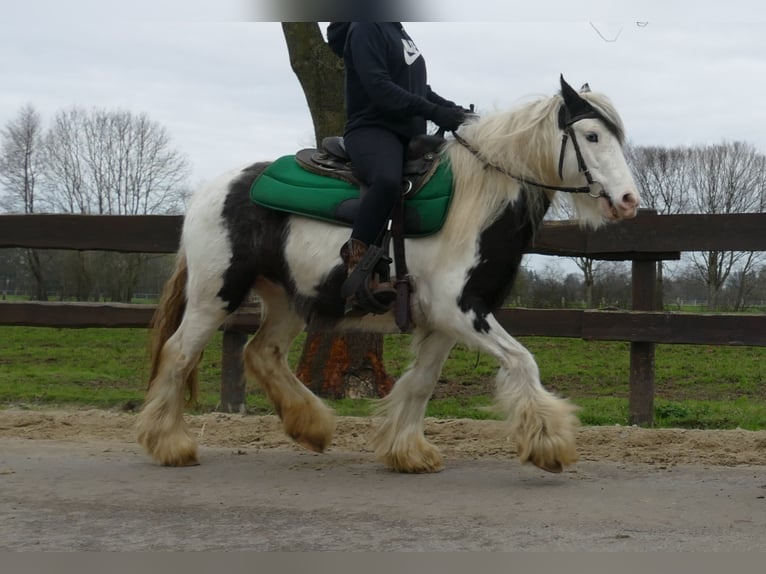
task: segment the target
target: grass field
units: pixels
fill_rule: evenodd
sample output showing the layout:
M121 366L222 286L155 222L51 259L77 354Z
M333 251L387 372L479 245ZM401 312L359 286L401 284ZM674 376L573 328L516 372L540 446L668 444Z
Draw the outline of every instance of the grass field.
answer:
M69 329L0 327L0 405L68 405L134 408L142 399L147 373L146 349L147 331L132 329ZM656 355L656 426L699 428L727 428L766 429L766 348L669 345L658 345ZM584 424L627 424L627 403L629 368L629 344L617 342L592 342L560 338L525 338L521 340L536 357L546 387L570 398L581 407L580 417ZM497 365L493 358L458 346L453 350L431 402L427 415L441 417L493 418L491 403L492 382ZM213 409L218 401L221 358L221 336L220 332L207 348L201 366L201 411ZM390 375L399 375L409 362L408 335L387 336L384 357ZM372 409L371 401L331 401L331 405L342 415L367 415ZM270 412L269 404L256 389L249 390L248 405L251 412ZM292 348L291 363L298 362L302 338Z

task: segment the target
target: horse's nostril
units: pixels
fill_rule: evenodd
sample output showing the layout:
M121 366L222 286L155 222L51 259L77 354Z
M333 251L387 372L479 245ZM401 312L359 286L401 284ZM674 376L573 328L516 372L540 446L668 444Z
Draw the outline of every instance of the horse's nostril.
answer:
M638 203L637 197L632 193L625 193L622 198L622 204L627 207L635 207Z

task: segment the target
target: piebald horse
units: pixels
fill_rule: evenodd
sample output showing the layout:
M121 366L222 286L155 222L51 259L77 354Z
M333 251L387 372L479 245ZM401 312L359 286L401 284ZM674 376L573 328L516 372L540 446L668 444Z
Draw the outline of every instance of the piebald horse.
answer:
M444 226L434 235L406 240L406 258L414 289L411 298L414 361L379 405L380 421L372 442L378 459L395 471L416 473L435 472L442 468L441 452L424 437L424 412L444 363L457 341L495 357L500 365L496 380L496 403L508 420L508 432L520 460L556 473L577 460L575 436L578 423L574 405L543 388L535 358L499 324L493 314L508 295L525 250L556 196L569 198L581 225L592 227L636 216L640 197L623 153L624 126L609 98L585 88L577 93L561 78L561 92L520 105L517 109L480 116L463 125L440 152L453 170L453 199ZM250 202L248 189L269 163L264 161L231 173L195 193L186 212L175 269L164 289L154 322L151 382L137 422L138 440L161 465L182 466L197 463L197 446L182 417L186 397L196 391L196 370L202 351L218 327L254 292L262 302L261 326L242 351L247 377L262 387L280 417L285 433L310 450L323 451L330 445L334 430L334 413L289 370L287 356L291 342L315 316L339 331L397 332L393 314L346 316L339 292L346 275L338 250L350 235L347 227L265 208Z

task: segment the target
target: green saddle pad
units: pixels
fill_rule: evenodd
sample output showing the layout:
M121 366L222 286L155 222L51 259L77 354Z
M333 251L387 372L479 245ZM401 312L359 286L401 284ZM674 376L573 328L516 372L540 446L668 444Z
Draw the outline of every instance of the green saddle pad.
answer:
M253 202L268 208L349 226L352 226L359 200L359 189L345 181L312 173L302 168L296 161L294 155L287 155L276 160L253 183L250 190L250 197ZM405 200L405 235L409 237L426 236L438 232L445 221L452 195L452 171L447 160L442 160L433 175L424 187L413 196Z

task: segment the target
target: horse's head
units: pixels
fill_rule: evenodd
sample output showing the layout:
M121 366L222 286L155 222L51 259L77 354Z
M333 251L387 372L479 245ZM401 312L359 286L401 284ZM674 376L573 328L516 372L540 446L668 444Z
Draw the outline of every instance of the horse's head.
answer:
M581 190L571 194L571 199L581 221L595 227L607 221L615 221L635 217L639 204L639 194L623 151L624 133L621 120L611 103L605 96L591 92L587 86L578 94L561 76L561 105L558 112L558 127L563 133L558 166L562 186Z

